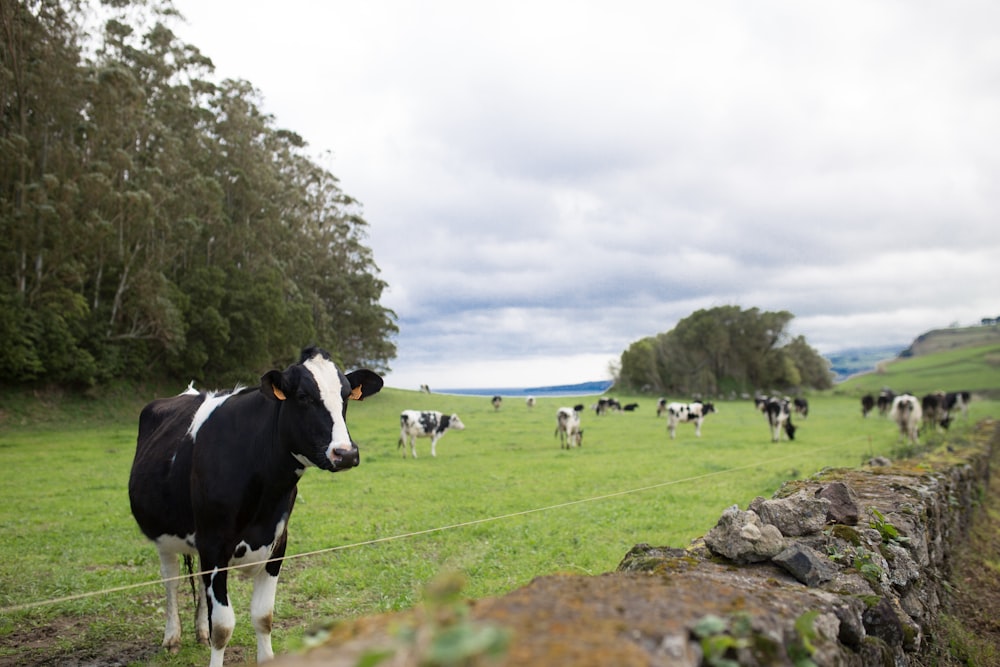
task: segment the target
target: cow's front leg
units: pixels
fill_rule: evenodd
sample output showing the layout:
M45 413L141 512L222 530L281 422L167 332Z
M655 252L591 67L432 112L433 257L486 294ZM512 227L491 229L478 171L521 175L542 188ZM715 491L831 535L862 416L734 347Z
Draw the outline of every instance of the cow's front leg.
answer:
M228 598L227 585L227 570L223 569L226 564L225 560L206 559L203 554L202 559L203 568L207 571L203 574L206 590L207 606L210 634L209 638L211 650L210 667L222 667L224 662L224 653L235 627L235 614Z
M253 583L253 592L251 602L251 614L252 622L257 638L257 663L264 662L273 658L271 637L276 589L282 561L278 560L272 560L254 574ZM279 559L283 557L286 543L284 538L271 555L271 559Z

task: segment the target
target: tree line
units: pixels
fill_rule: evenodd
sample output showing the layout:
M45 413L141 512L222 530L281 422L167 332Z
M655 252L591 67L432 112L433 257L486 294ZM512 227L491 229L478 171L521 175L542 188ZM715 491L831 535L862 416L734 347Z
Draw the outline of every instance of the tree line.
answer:
M825 389L832 386L832 375L827 361L800 336L791 338L786 329L794 316L787 311L765 312L755 308L744 310L737 306L724 306L696 312L678 322L673 330L635 341L622 353L615 383L625 389L677 396L705 395L710 396L752 393L759 391L789 391L801 388Z
M99 9L83 0L0 0L0 368L7 382L89 385L115 378L141 379L158 374L223 382L291 361L304 344L319 343L344 364L386 370L395 353L396 315L379 304L385 284L366 244L367 227L358 202L342 191L337 178L308 155L306 141L262 112L259 92L243 80L212 81L213 63L194 46L181 42L169 28L179 17L168 0L105 0ZM101 9L102 30L90 37L83 27Z

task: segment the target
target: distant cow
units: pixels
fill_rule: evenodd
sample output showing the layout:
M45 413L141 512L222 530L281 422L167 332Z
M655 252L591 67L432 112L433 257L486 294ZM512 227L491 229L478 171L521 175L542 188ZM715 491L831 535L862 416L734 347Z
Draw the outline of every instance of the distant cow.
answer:
M637 403L630 403L623 406L623 411L627 412L631 412L636 410L639 406L639 404Z
M965 418L968 418L968 409L971 399L970 391L960 391L958 392L949 392L945 394L945 407L950 414L954 411L960 411Z
M667 410L668 429L671 439L675 439L676 428L678 423L687 422L693 422L695 425L695 433L696 437L700 437L701 426L706 416L715 411L713 403L703 403L699 401L695 401L687 404L676 402L668 403Z
M264 661L272 658L271 631L277 581L287 543L287 527L296 497L297 482L309 466L336 473L359 465L359 452L349 433L345 420L348 399L365 399L381 390L383 379L368 369L343 374L324 350L307 347L298 362L281 371L272 370L263 375L258 386L226 392L200 392L191 388L177 396L150 402L140 413L136 451L128 485L131 510L142 532L156 544L166 590L164 648L178 650L182 638L178 607L179 555L200 557L196 633L199 640L211 643L210 665L221 667L236 622L227 587L230 566L242 567L254 579L250 615L257 637L257 660Z
M863 418L867 418L868 414L874 409L875 405L875 397L871 394L865 394L861 399L862 410L862 414Z
M663 414L667 412L667 406L668 402L666 398L659 398L657 402L657 406L656 415L658 417L662 416Z
M888 389L883 389L880 393L876 401L878 410L880 416L885 416L890 410L895 396L894 392Z
M595 414L599 416L605 415L609 411L622 411L622 406L618 400L610 397L603 397L598 400L598 402L591 406L595 410Z
M915 445L919 445L918 431L922 416L922 410L920 402L916 397L910 394L902 394L894 397L889 413L889 418L896 422L899 428L899 440L909 439Z
M946 400L945 393L940 391L925 395L921 400L922 418L925 427L930 429L947 428L949 427L951 420L946 404Z
M536 399L532 396L528 396L526 399L526 405L530 410L530 408L534 408L536 403Z
M555 433L560 438L561 448L569 449L574 446L582 446L583 429L581 427L580 412L570 407L563 407L558 409L557 414L557 425Z
M494 395L491 400L492 405L495 411L499 410L502 404L502 397L498 395Z
M421 384L420 387L420 392L430 394L431 392L429 385L425 384Z
M794 439L796 428L792 422L791 415L791 402L788 398L770 397L758 397L755 402L757 408L767 416L771 433L772 442L780 442L782 429L790 441Z
M793 403L795 413L803 417L804 418L808 417L809 407L807 399L803 398L794 398Z
M418 437L431 437L431 451L432 457L436 457L436 442L449 430L463 430L465 427L457 414L445 415L437 411L425 411L405 410L400 413L400 434L397 449L403 449L403 457L406 457L406 446L408 441L412 457L416 459L415 442Z

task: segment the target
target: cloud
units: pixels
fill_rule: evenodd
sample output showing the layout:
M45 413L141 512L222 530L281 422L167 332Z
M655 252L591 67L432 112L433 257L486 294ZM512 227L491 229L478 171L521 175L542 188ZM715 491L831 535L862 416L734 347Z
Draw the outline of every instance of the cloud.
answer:
M501 385L533 369L551 373L552 384L604 378L607 360L637 339L665 331L696 309L729 304L795 313L792 328L821 350L906 342L930 328L975 322L998 311L1000 235L997 231L1000 115L1000 6L985 2L806 5L792 1L684 3L551 1L495 4L452 2L285 3L279 12L261 2L176 3L191 23L179 33L216 61L220 75L247 79L260 89L279 125L299 131L317 152L332 151L329 165L347 192L363 203L375 259L390 286L383 302L400 316L399 353L388 382L415 386L438 374L454 386Z

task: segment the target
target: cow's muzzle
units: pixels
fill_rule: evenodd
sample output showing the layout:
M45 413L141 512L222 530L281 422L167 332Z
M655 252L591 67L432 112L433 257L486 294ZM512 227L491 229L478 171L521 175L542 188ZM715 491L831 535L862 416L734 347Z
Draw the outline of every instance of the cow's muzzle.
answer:
M358 466L360 462L360 454L356 446L349 449L345 449L337 448L333 449L328 459L331 465L331 470L336 471L344 470Z

